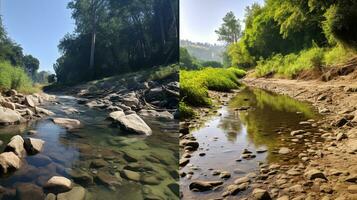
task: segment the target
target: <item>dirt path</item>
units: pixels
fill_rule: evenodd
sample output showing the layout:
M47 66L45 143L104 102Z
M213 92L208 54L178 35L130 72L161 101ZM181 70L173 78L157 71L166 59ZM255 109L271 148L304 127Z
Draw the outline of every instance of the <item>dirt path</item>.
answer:
M357 199L357 96L357 80L352 77L341 77L338 79L327 82L317 81L304 81L260 78L256 79L247 78L243 81L247 86L255 87L290 96L296 99L310 102L318 108L319 112L326 117L316 124L320 127L320 135L326 140L321 144L316 144L311 147L311 151L306 152L308 156L308 161L303 161L297 166L291 166L285 170L281 170L274 176L270 176L265 185L269 192L275 197L283 197L280 199L324 199L353 200Z

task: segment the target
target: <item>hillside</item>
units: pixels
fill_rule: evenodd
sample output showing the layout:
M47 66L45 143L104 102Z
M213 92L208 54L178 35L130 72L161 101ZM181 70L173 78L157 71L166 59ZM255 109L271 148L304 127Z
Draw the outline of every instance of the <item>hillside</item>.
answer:
M224 51L225 47L223 45L219 45L206 43L200 43L192 42L188 40L181 40L180 42L180 46L186 48L190 54L199 59L199 60L208 61L217 61L222 62L222 56L221 56Z

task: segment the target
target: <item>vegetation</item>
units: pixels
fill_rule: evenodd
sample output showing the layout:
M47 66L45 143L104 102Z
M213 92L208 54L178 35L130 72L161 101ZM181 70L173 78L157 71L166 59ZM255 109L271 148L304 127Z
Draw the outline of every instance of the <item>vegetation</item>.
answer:
M307 69L323 68L344 61L352 56L357 48L357 26L355 26L355 19L357 19L357 2L352 0L330 1L317 0L311 1L297 0L266 0L265 5L254 4L246 9L245 21L245 29L240 40L229 45L227 52L230 58L233 66L237 66L243 68L257 67L257 76L272 75L293 78L300 72Z
M221 41L225 42L227 44L231 44L237 42L238 40L241 36L241 29L240 20L236 18L233 12L231 11L226 14L227 15L223 18L223 22L221 26L218 30L214 31L216 32L218 36L218 40Z
M74 33L66 35L60 42L59 47L62 55L54 66L58 82L68 84L98 79L104 77L151 68L155 66L166 65L178 62L178 4L176 0L155 0L141 1L137 0L129 1L105 0L73 0L67 5L72 11L72 17L75 21L76 28Z
M180 111L180 116L192 116L192 113L188 106L211 106L212 102L208 95L208 90L221 91L230 91L231 89L235 89L239 87L239 83L238 79L245 75L245 71L235 68L230 68L226 69L222 68L212 68L208 67L200 70L194 70L190 71L184 70L180 70L180 92L181 98Z
M0 16L0 90L15 89L25 93L30 93L38 90L33 86L33 81L40 82L35 78L41 76L42 74L36 71L39 69L39 60L30 55L24 55L21 46L16 43L9 38L2 23L2 20Z

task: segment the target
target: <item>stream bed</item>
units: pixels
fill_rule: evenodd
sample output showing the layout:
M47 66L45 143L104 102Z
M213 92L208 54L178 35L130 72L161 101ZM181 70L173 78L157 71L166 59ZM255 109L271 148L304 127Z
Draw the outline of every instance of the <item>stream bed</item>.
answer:
M73 180L87 190L86 199L104 199L108 200L127 199L137 200L146 199L178 199L179 187L177 183L178 179L178 122L173 120L165 121L143 118L152 129L154 133L150 136L144 136L128 134L116 127L112 127L110 121L106 120L108 113L101 110L91 109L83 105L79 105L74 97L68 96L58 96L58 104L49 103L43 107L55 113L55 117L61 117L72 118L80 120L83 126L79 129L71 132L54 124L49 118L26 124L0 127L0 140L4 141L0 148L2 152L12 136L19 134L25 137L39 138L45 141L44 150L37 155L25 157L20 169L12 173L0 177L0 186L14 191L19 184L30 184L42 188L49 178L56 175L64 176ZM67 108L76 108L80 113L67 114L63 111ZM135 173L129 178L122 174L125 169ZM29 130L38 131L33 135L26 135ZM7 199L4 197L0 194L0 199Z
M259 89L253 89L246 87L239 92L225 105L218 109L216 113L207 120L198 128L190 131L199 144L199 148L191 154L190 162L179 171L188 174L180 180L181 191L184 199L210 199L221 198L226 186L230 185L238 178L243 177L250 173L254 173L259 174L259 163L295 164L302 160L297 155L308 148L306 145L310 142L320 142L320 138L314 134L318 129L314 123L320 117L311 105L293 99L284 95L279 95ZM223 185L218 187L213 190L202 192L190 191L189 184L194 180L211 181L223 181ZM232 176L225 180L213 173L216 170L229 172ZM248 189L235 196L231 196L227 199L235 199L246 196L252 191L250 186ZM291 131L300 130L301 128L306 132L303 137L299 138L291 136ZM246 159L241 157L245 148L257 157ZM285 154L279 154L278 152L281 147L288 147L292 152Z

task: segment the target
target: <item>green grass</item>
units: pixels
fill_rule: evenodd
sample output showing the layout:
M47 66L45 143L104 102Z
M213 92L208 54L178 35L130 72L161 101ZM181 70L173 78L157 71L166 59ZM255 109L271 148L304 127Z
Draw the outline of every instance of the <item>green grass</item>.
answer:
M179 69L179 65L177 64L173 64L168 66L162 67L160 67L151 74L150 73L149 80L159 80L164 79L170 76L178 73Z
M266 76L268 75L283 78L293 78L301 72L305 70L313 70L313 69L326 67L347 61L349 59L354 55L353 53L340 46L338 46L331 48L321 48L315 47L302 51L297 54L292 53L284 56L280 54L275 55L268 59L258 61L255 71L255 76L260 77Z
M191 118L195 116L196 115L194 110L184 102L182 100L179 104L180 118L181 119Z
M220 91L224 91L226 92L239 87L239 78L243 77L246 73L245 71L237 68L227 68L229 69L221 68L209 68L211 67L198 70L188 71L184 70L180 70L180 90L181 100L184 104L180 105L180 114L185 115L187 110L186 107L189 106L211 106L212 102L208 94L208 90Z
M10 63L1 61L0 64L0 91L12 89L14 89L20 92L25 93L33 93L39 91L39 87L34 87L32 81L27 75L22 68L12 66Z

